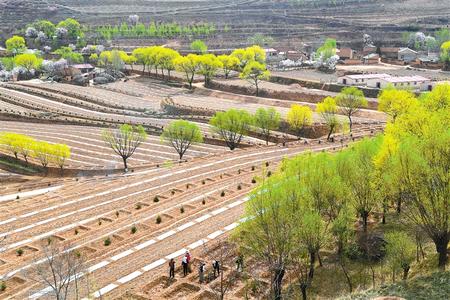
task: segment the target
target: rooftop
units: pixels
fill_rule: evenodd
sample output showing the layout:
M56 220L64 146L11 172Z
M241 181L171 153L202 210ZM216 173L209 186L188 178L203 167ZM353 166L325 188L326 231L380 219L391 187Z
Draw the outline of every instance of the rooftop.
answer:
M346 75L346 77L353 79L369 79L386 78L390 77L392 76L387 74L381 73L375 73L371 74L364 74L350 75Z
M412 82L421 82L430 81L430 79L420 76L406 76L394 77L388 76L390 77L381 78L384 80L393 83Z

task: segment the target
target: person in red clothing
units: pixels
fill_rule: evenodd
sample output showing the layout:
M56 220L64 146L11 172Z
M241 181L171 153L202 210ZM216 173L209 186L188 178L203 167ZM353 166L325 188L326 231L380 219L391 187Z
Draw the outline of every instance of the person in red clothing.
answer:
M187 269L190 274L192 272L190 264L191 258L191 256L189 252L190 251L186 251L186 254L185 254L187 262Z

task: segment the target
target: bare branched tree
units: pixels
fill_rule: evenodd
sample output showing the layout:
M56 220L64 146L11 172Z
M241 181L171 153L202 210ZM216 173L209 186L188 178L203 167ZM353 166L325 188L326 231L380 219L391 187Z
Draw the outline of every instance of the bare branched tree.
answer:
M49 239L42 247L42 252L45 258L35 258L35 262L33 268L27 272L26 277L39 284L44 286L43 293L51 294L57 300L65 300L69 298L80 299L80 278L85 274L86 270L85 264L81 253L71 248L70 245L60 245L54 241Z
M114 131L110 130L105 130L102 135L103 139L109 147L111 147L115 153L119 155L123 160L125 172L128 170L127 159L133 155L138 147L144 142L147 136L145 129L141 125L135 126L124 124L119 127L119 129Z
M221 239L214 244L213 244L208 247L206 243L203 246L204 257L208 259L211 264L215 261L219 262L219 272L218 276L219 280L217 284L212 285L211 288L212 292L216 295L217 299L223 300L231 288L236 282L240 275L238 271L234 269L234 264L236 260L236 246L225 239ZM225 267L230 271L225 273Z

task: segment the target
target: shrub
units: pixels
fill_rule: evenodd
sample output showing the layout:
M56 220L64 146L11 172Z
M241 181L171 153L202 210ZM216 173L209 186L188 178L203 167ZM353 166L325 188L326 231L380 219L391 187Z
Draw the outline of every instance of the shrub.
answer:
M241 184L240 183L237 187L238 190L241 190L242 188Z
M18 256L22 256L24 252L22 248L20 248L16 250L17 257Z
M184 207L182 207L184 206L180 207L180 213L182 213L182 215L185 211Z
M204 205L206 204L206 200L204 198L202 201L203 206Z
M156 219L156 224L160 224L162 221L161 216L158 215Z
M78 229L75 229L74 232L75 235L78 235L79 232Z
M206 182L205 180L202 180L202 183L203 185L207 183Z
M153 198L153 202L157 203L158 201L159 203L159 198L160 197L156 196Z
M108 246L111 245L111 241L110 237L107 237L104 241L104 246Z
M272 172L270 171L267 172L267 177L270 177L272 174Z
M256 182L256 178L252 178L252 181L251 181L254 185Z
M226 196L225 195L225 191L222 191L220 195L222 197Z
M102 221L100 219L98 222L99 227L100 226L102 225Z
M172 190L171 193L173 196L175 194L175 190Z
M241 169L238 169L238 174L241 174Z
M131 234L135 234L137 232L137 228L134 224L131 228Z
M256 167L254 166L252 166L251 169L253 171L255 171Z
M116 211L115 214L118 219L119 216L119 211Z
M138 203L138 205L137 203L135 208L137 209L135 210L140 210L142 207L142 205Z
M1 281L0 284L0 291L5 291L6 289L6 283L3 281Z
M267 168L269 166L269 162L266 162L265 165Z

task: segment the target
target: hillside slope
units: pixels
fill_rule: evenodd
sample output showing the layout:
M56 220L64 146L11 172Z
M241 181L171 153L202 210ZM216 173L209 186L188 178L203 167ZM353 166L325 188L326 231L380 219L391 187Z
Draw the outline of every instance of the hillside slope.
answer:
M161 0L157 1L143 0L99 0L94 2L90 0L0 0L0 29L4 35L37 19L46 18L56 22L69 16L91 25L116 24L126 19L129 14L138 14L144 23L152 20L166 22L174 21L183 24L191 24L197 22L208 22L216 24L219 31L211 42L221 45L238 45L246 41L248 37L258 32L273 36L277 41L282 43L286 40L314 43L326 36L333 36L345 43L354 43L361 42L363 32L372 34L375 40L382 40L386 43L394 44L400 40L401 33L408 30L432 30L448 25L450 18L450 7L446 1L434 0L425 1L417 0L354 0L336 1L344 4L334 6L327 0L199 0L190 1L176 0ZM231 28L226 32L220 32L225 25Z
M426 300L430 299L435 300L443 300L450 299L450 271L445 272L436 272L429 276L419 277L403 282L388 285L372 290L352 295L341 299L342 300L348 300L350 299L355 300L372 299L381 296L395 296L404 298L408 300Z

